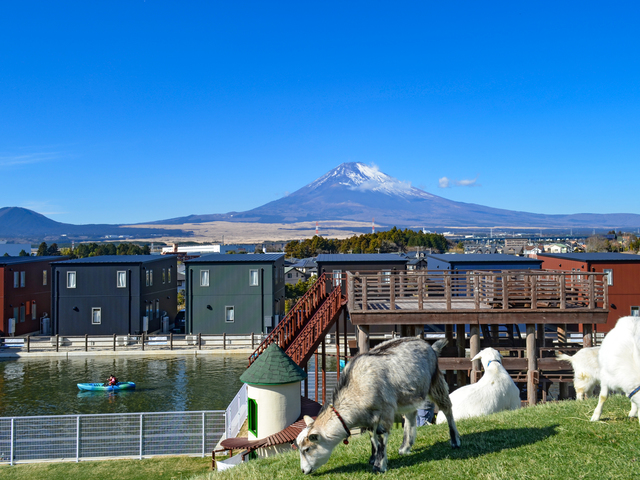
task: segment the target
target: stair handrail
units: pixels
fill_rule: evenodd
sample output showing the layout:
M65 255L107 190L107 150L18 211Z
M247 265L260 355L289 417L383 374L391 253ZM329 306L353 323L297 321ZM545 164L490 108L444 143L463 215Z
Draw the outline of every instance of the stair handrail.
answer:
M302 329L308 320L327 296L327 286L326 275L324 272L314 283L309 289L298 301L287 314L260 344L249 358L249 366L253 363L264 350L272 343L277 342L280 347L285 351L289 345Z

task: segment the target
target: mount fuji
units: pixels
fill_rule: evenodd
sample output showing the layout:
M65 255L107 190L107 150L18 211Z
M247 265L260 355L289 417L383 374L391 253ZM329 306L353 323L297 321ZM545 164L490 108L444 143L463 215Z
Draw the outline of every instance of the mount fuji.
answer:
M264 223L293 223L298 222L340 220L369 222L374 217L376 224L403 227L490 227L501 226L510 227L607 228L630 227L637 228L640 224L640 214L591 214L547 215L487 207L481 205L452 201L414 187L408 182L401 181L382 172L378 168L359 163L343 163L311 183L282 198L244 212L231 212L220 215L196 215L155 222L159 224L175 224L209 222L217 220Z

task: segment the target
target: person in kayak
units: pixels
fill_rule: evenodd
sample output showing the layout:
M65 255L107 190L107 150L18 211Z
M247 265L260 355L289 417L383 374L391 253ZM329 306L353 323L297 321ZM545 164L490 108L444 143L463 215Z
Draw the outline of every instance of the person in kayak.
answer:
M118 384L118 380L117 379L114 375L110 375L109 379L106 383L107 386L114 386Z

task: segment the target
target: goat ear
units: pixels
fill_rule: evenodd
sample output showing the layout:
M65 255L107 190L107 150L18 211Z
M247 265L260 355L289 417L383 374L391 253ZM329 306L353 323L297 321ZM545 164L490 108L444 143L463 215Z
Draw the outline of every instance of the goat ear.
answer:
M308 426L314 422L314 420L310 417L307 415L306 414L303 418L306 425Z
M481 360L482 356L482 352L478 353L475 357L474 355L474 358L470 361Z

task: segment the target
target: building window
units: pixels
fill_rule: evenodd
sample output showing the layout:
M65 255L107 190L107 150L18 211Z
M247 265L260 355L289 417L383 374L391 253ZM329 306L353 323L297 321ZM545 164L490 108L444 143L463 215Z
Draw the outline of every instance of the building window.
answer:
M247 414L247 419L248 431L255 435L257 437L258 433L257 432L258 422L257 413L258 415L257 408L257 403L255 399L247 398L247 405L248 409Z
M117 271L117 288L126 288L127 284L127 282L126 271Z
M160 307L159 300L156 300L155 303L155 318L158 319L160 318Z
M390 284L391 272L392 271L383 271L382 274L383 275L382 279L382 283L385 284Z
M20 305L20 309L19 313L20 317L19 321L22 322L24 322L26 317L25 312L25 307L23 304L21 307Z
M21 272L20 273L20 287L25 287L26 281L26 273L27 272L23 271Z
M640 306L631 306L631 316L634 317L640 317Z
M13 317L17 323L19 320L19 311L20 311L19 307L14 307L13 312Z
M150 270L149 273L150 273L149 276L149 286L153 286L153 270Z
M607 284L608 286L612 286L613 284L613 270L611 269L603 269L603 271L607 276Z
M338 286L342 285L342 270L333 270L333 284L334 286Z
M200 286L204 287L208 287L209 285L209 270L201 270L200 273Z
M92 323L93 325L97 325L101 324L101 308L94 308L96 307L92 308Z
M234 306L226 306L225 309L225 322L232 323L234 322L235 315L234 314Z
M168 281L169 285L171 283L172 275L172 267L169 267L168 270Z
M45 270L43 270L43 286L46 286L47 284L47 271Z
M166 280L166 270L164 267L162 270L162 284L165 284Z
M250 270L250 286L259 286L259 271L257 270Z
M14 272L14 288L18 288L19 286L19 272Z
M76 288L76 272L74 271L68 271L67 274L67 288Z
M292 278L292 274L290 273L288 273L287 276L287 278L291 279Z
M31 306L31 318L32 320L36 320L37 319L36 310L36 301L32 301Z

